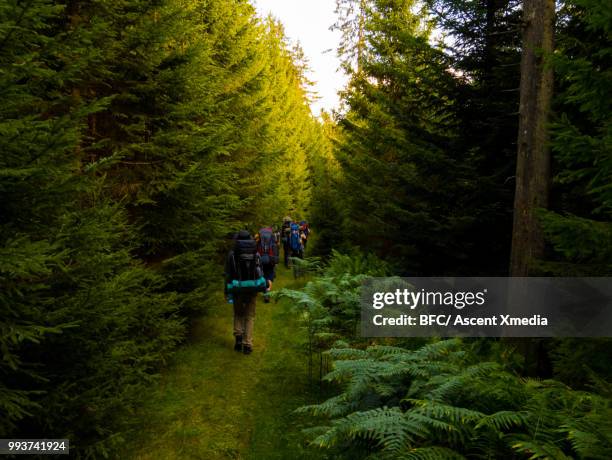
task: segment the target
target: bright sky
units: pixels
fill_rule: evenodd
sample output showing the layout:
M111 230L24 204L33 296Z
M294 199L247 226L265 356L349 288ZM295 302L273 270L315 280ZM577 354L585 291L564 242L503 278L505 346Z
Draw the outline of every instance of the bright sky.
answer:
M318 115L322 107L328 111L338 107L339 103L337 92L345 86L347 78L338 68L340 63L335 53L339 43L340 35L338 31L333 32L328 29L335 21L335 0L251 0L261 17L266 16L270 13L282 22L285 28L285 32L292 43L299 42L308 60L311 72L307 77L315 83L313 90L321 98L310 105L314 115Z

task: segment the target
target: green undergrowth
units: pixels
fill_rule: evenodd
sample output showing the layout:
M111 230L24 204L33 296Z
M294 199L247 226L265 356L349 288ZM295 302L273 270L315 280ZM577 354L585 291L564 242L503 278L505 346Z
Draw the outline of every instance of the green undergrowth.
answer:
M324 399L325 395L321 395L317 379L310 381L308 373L308 360L297 347L303 330L299 328L286 300L265 304L258 298L255 325L254 348L253 355L245 356L233 351L232 322L232 307L225 303L220 291L213 294L217 297L216 306L203 317L195 321L188 342L176 352L171 364L158 383L150 391L145 404L134 417L136 421L130 441L117 458L148 459L311 459L322 458L320 452L310 450L302 444L303 438L301 431L304 420L293 411L300 406ZM279 266L275 290L285 287L298 288L304 284L303 280L294 280L290 272Z

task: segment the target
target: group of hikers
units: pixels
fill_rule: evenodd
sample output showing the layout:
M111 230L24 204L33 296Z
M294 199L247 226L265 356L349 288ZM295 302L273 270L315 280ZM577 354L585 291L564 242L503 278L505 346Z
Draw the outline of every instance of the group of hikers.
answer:
M254 320L257 294L262 292L265 304L270 302L270 294L275 276L276 266L279 262L279 246L283 248L285 268L289 268L292 257L303 258L308 239L311 232L307 221L293 221L290 216L286 216L280 227L263 227L254 236L247 230L242 230L234 235L234 245L227 255L224 274L225 278L224 292L227 301L233 305L234 311L234 333L235 341L234 350L248 354L252 353Z

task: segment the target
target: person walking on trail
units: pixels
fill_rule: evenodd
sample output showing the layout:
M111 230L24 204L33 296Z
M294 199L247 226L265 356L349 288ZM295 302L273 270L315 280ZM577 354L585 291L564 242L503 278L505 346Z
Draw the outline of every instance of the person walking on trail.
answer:
M290 216L286 216L283 220L281 228L281 237L283 246L284 260L285 267L289 269L289 258L291 255L290 241L291 227L292 220Z
M292 257L303 258L303 240L302 235L299 224L295 223L291 223L290 226L290 239L289 237L290 244L289 244Z
M257 241L257 252L260 258L263 274L267 282L267 289L264 295L264 303L270 303L270 293L275 276L275 267L278 262L279 257L278 248L273 229L270 227L264 227L259 230Z
M301 221L300 222L300 229L303 234L304 235L302 239L303 241L303 246L304 250L306 250L308 238L309 238L310 230L309 226L308 221L303 220Z
M234 311L234 330L235 344L234 349L248 355L252 352L253 342L253 334L257 293L267 290L267 283L263 275L260 258L257 252L257 244L248 231L242 230L237 234L234 244L234 248L228 253L225 266L225 287L224 292L229 303L233 303Z

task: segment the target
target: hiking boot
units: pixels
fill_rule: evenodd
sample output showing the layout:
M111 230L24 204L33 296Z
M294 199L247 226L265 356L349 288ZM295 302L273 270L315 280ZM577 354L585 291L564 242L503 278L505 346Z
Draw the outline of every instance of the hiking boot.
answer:
M246 355L248 355L252 353L252 346L246 345L244 345L243 349L243 353Z
M242 351L243 346L242 341L242 336L238 335L236 336L235 337L235 341L234 350L239 352Z

